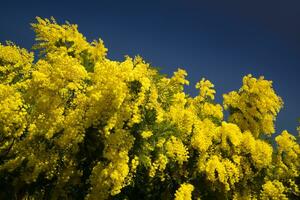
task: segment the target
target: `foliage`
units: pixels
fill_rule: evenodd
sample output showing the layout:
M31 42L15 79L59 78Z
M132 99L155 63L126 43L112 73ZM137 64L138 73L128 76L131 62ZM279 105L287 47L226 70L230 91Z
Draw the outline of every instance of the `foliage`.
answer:
M200 94L193 98L183 92L184 86L190 83L184 78L188 75L183 69L179 69L169 78L161 74L138 56L134 58L126 57L123 62L109 60L106 56L107 51L101 40L89 43L83 35L78 32L76 25L69 24L59 25L53 20L37 18L37 22L31 25L35 31L37 43L34 47L40 54L35 62L33 53L9 43L0 47L0 199L201 199L299 199L300 147L296 137L285 130L275 138L276 145L271 145L272 135L275 131L274 124L276 116L283 105L282 101L272 88L272 82L261 77L257 79L249 75L244 77L241 89L224 95L224 106L214 102L215 91L214 86L209 80L203 79L195 85ZM223 108L230 112L227 122L223 117Z

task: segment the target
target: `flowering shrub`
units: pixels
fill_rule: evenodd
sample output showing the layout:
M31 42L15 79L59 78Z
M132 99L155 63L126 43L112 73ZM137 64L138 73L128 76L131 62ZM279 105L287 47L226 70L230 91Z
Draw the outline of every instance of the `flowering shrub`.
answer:
M100 39L89 44L83 35L78 32L76 25L69 24L59 25L53 20L37 18L37 23L31 24L36 34L36 43L34 47L39 53L38 59L34 60L34 54L11 43L0 45L0 199L179 199L294 199L299 198L300 149L299 142L295 136L285 131L278 135L273 142L271 135L275 133L274 120L284 103L272 88L272 82L261 77L256 79L250 75L244 77L241 89L225 94L223 106L214 102L215 93L214 86L209 80L203 79L196 84L199 94L195 97L188 96L183 89L189 82L185 78L187 74L183 69L178 69L171 78L161 74L138 56L134 58L126 57L123 62L109 60L106 56L107 50ZM227 122L223 117L224 109L230 111Z

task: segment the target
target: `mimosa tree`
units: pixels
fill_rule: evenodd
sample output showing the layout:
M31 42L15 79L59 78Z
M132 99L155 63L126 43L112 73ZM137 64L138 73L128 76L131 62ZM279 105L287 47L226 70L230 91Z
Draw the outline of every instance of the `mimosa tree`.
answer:
M77 26L69 23L59 25L53 20L37 18L37 22L32 25L37 41L33 48L40 53L34 60L34 54L10 42L0 46L0 199L194 199L299 199L300 148L298 139L292 134L284 131L274 138L276 116L284 104L273 88L272 82L260 77L245 76L240 89L224 95L223 105L214 102L215 94L214 86L210 81L203 78L196 84L199 94L194 98L184 92L184 85L189 84L186 71L180 68L170 78L162 74L139 56L133 58L125 57L124 61L113 61L106 57L107 50L101 40L90 42L77 30ZM224 119L224 109L229 111L229 119Z

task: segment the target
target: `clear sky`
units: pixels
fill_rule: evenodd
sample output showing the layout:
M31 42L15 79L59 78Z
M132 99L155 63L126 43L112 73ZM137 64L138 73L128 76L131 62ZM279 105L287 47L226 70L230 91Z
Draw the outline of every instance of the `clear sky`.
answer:
M65 1L61 0L41 1L27 1L0 0L0 42L3 43L7 40L11 40L18 45L29 49L34 44L34 34L29 24L35 21L35 16L46 17L54 16L59 23L66 21L79 24L79 31L83 33L89 41L99 38L103 39L106 46L109 50L108 57L112 59L123 60L125 55L133 56L139 54L148 62L155 66L163 68L162 72L170 75L179 67L186 69L189 74L188 78L191 84L186 90L193 96L197 93L193 85L204 76L215 84L217 91L217 101L222 103L222 94L240 88L243 75L250 73L257 77L263 75L266 79L273 80L275 90L284 100L284 107L279 114L277 120L277 132L286 129L291 132L296 133L297 120L300 116L300 0L254 0L248 1L234 0L149 0L130 1L98 0Z

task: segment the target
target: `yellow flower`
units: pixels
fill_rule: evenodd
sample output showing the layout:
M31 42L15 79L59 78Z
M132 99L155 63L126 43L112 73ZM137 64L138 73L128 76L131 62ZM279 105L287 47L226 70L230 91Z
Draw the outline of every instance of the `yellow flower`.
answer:
M146 139L152 136L153 135L152 131L143 131L141 134L142 137Z
M260 195L262 200L278 200L276 199L284 200L288 200L287 196L284 193L285 189L283 185L280 181L276 180L272 181L268 181L261 187L263 188Z
M5 84L18 84L30 77L30 70L33 68L32 65L34 59L33 57L33 53L29 53L26 49L20 48L15 45L12 43L8 42L6 46L0 44L0 75L1 73L0 79L0 83Z
M222 144L221 144L224 149L230 148L228 147L230 146L235 147L239 145L242 141L242 134L238 126L234 124L230 123L222 122L222 126L219 129L220 134L222 139Z
M194 189L194 186L192 184L186 183L182 183L184 184L181 184L179 189L176 191L175 196L175 200L191 200L192 198L192 193Z
M265 142L263 141L258 140L255 144L255 147L251 149L251 157L253 161L254 162L256 167L261 168L269 166L272 161L272 156L273 150L271 146Z
M203 120L205 121L198 121L198 122L194 124L194 133L191 139L191 143L192 147L200 151L200 152L204 152L208 150L209 147L213 144L212 140L216 137L217 131L216 125L211 121L207 119Z
M159 154L159 155L157 159L150 167L149 176L153 178L155 176L157 169L159 172L163 172L165 169L168 163L168 160L166 156L162 154Z
M131 172L136 172L136 170L139 164L139 159L136 155L131 161L131 170L130 168Z
M209 80L205 80L205 78L204 78L199 82L197 83L195 87L200 90L199 97L202 102L205 98L210 98L210 99L214 100L214 96L216 92L215 91L213 88L214 88L214 86Z
M265 134L270 135L275 132L274 125L274 121L279 111L282 107L283 103L280 97L276 95L275 91L273 90L271 81L264 80L264 77L260 77L259 79L254 78L250 75L243 77L243 85L241 89L237 92L231 92L228 94L223 95L224 99L224 108L229 109L233 111L229 117L229 121L237 124L243 131L250 130L256 138L261 134Z
M181 140L173 136L171 136L169 140L166 142L165 146L167 153L168 156L176 161L180 164L183 164L183 162L187 161L189 157L188 155L188 151L184 144L183 144Z

